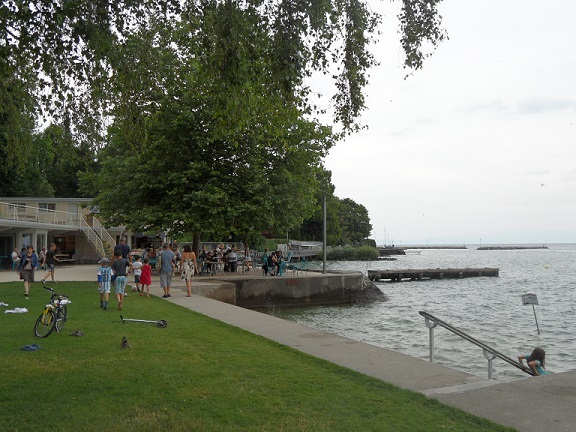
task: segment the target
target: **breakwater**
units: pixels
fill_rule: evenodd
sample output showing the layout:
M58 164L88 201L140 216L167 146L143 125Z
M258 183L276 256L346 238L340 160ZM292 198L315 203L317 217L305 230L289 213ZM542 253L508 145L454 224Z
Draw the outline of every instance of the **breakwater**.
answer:
M435 269L411 269L389 270L368 270L368 278L373 281L388 280L395 282L399 282L406 279L411 280L442 279L457 279L473 277L499 277L499 268L493 268L485 267L483 268L457 268Z
M546 249L550 249L546 246L482 246L477 248L477 250L531 250Z
M446 250L457 250L468 249L465 245L431 245L421 246L411 245L409 246L381 246L377 248L381 256L400 255L405 255L407 250Z

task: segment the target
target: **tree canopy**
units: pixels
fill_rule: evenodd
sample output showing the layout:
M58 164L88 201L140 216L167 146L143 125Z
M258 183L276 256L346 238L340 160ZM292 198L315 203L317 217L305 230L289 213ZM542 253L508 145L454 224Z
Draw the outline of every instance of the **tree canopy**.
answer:
M370 9L367 0L39 0L35 2L3 0L0 12L0 101L0 129L4 147L5 170L27 171L28 157L34 151L33 124L43 118L57 125L41 141L49 147L56 142L68 153L67 143L73 142L82 157L96 155L98 166L83 162L67 168L55 157L53 170L79 168L84 190L93 192L109 224L123 224L133 229L226 236L250 236L268 229L284 232L299 225L318 210L318 195L324 189L318 178L324 170L322 159L340 136L318 119L323 109L315 105L308 78L318 71L336 83L332 102L335 123L345 134L358 131L360 114L365 108L364 91L370 70L376 63L370 51L381 17ZM445 37L437 10L438 0L403 0L399 18L402 44L408 69L419 69L425 56L422 41L434 46Z

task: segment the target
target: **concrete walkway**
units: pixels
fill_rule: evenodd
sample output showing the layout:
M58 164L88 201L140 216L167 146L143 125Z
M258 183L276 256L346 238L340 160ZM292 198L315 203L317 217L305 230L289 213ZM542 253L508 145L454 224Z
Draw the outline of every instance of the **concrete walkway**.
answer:
M301 351L409 390L416 391L468 412L521 431L576 431L576 371L556 374L535 378L529 377L515 381L502 383L485 379L382 348L317 330L261 313L198 296L186 297L184 282L175 277L169 301L187 308L294 348ZM57 280L95 281L96 266L75 266L56 270ZM18 281L17 273L3 270L0 274L0 282ZM198 288L215 283L220 277L206 280L197 279L192 284ZM150 293L159 296L163 295L156 276ZM259 272L253 272L252 277L261 277ZM38 279L45 273L40 272Z

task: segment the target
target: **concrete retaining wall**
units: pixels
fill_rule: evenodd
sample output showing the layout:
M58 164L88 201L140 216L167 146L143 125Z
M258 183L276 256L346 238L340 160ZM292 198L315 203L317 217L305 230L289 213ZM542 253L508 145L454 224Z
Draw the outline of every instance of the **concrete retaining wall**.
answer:
M290 277L286 275L281 277L237 278L227 276L225 282L205 284L194 284L194 293L206 297L247 308L270 307L281 307L305 305L318 305L345 304L386 300L386 296L360 272L339 274L335 273L324 274L316 273L308 276Z

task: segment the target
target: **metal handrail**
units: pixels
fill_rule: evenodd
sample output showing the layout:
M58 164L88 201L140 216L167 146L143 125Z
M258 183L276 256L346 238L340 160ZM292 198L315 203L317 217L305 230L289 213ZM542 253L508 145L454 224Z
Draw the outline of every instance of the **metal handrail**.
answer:
M426 311L419 311L419 314L425 318L425 325L429 328L430 342L430 362L434 362L434 337L433 332L435 327L439 325L468 341L483 349L483 353L488 362L488 378L492 380L492 359L499 358L504 361L530 375L534 376L534 372L528 367L511 358L469 335L468 334L441 320Z
M111 246L111 248L115 245L115 241L111 235L108 232L102 225L96 217L92 217L92 229L98 234L101 239L103 243L107 243L110 248Z
M92 244L100 255L101 257L105 257L106 255L105 249L102 240L98 234L94 230L85 220L81 219L82 230L88 239Z

